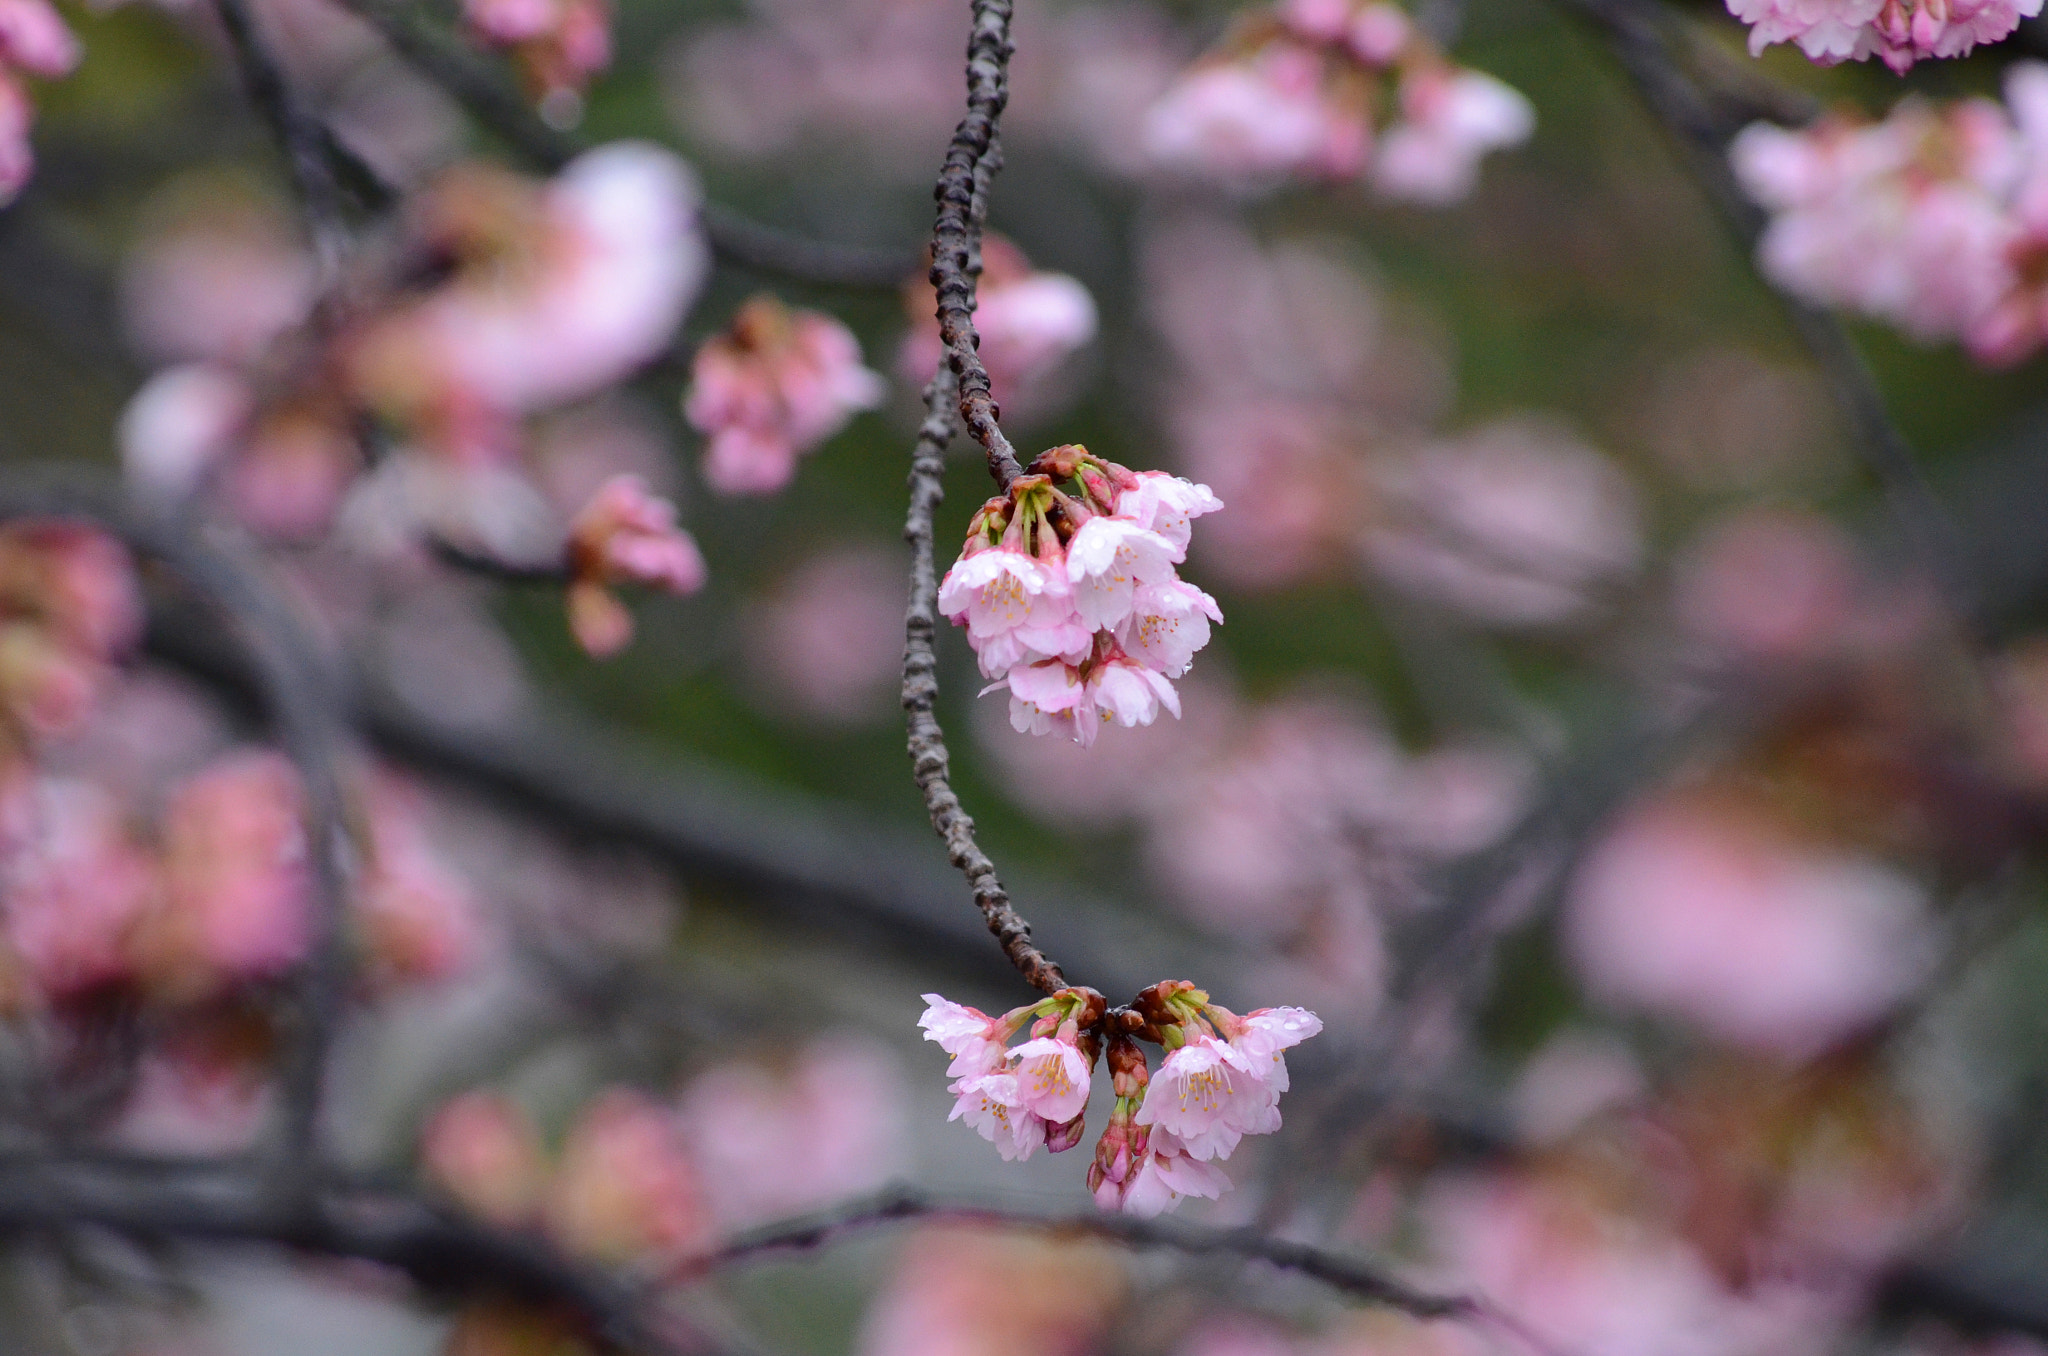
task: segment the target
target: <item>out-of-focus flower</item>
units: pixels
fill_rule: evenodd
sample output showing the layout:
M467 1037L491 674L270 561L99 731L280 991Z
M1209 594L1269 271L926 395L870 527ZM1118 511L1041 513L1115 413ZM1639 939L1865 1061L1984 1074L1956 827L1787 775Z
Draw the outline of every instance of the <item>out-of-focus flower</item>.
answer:
M705 582L706 566L692 536L676 526L674 505L652 496L638 476L621 475L604 483L571 524L567 551L571 576L567 602L572 629L581 646L593 656L608 657L626 646L634 632L632 618L610 589L622 581L654 586L679 595L696 592Z
M479 910L465 883L435 852L421 826L423 799L417 790L386 773L369 780L364 817L364 860L355 887L355 924L374 978L384 981L441 979L460 971L474 959L481 945Z
M1496 79L1452 64L1399 8L1383 0L1284 5L1241 22L1215 52L1185 72L1147 112L1143 142L1157 163L1252 188L1294 176L1338 181L1365 175L1387 197L1433 205L1445 205L1470 194L1483 154L1524 142L1534 129L1534 112L1524 97ZM1395 116L1380 122L1390 104Z
M1082 1356L1096 1349L1128 1286L1118 1254L1085 1241L1036 1239L1013 1233L926 1228L905 1245L891 1280L867 1314L856 1349L860 1356L901 1356L905 1353L957 1353L975 1356Z
M1692 635L1744 658L1794 660L1819 654L1855 620L1859 582L1857 564L1844 534L1825 518L1786 510L1757 509L1715 525L1685 554L1675 586L1674 609Z
M1813 62L1824 65L1878 56L1897 73L1904 74L1919 59L1963 56L1979 44L1995 42L2011 34L2021 19L2040 13L2040 0L1727 0L1730 14L1751 26L1749 46L1753 56L1777 42L1794 41Z
M466 1209L502 1227L524 1226L536 1219L549 1170L537 1131L520 1106L497 1094L471 1092L456 1097L437 1110L423 1131L420 1149L421 1167L430 1179Z
M1694 792L1655 799L1626 813L1589 857L1573 885L1566 926L1569 951L1596 996L1682 1020L1725 1042L1798 1058L1829 1048L1877 1020L1924 977L1931 955L1924 892L1915 882L1871 859L1824 843L1804 842L1755 807L1726 795Z
M34 159L28 138L35 111L22 77L60 78L75 69L81 55L78 43L56 10L45 0L5 0L0 5L0 205L19 194L33 173Z
M980 342L977 351L990 376L992 390L1010 421L1027 421L1044 413L1046 383L1069 357L1095 338L1098 314L1087 287L1068 275L1035 270L1021 250L1000 235L987 235L982 243L983 271L978 286L974 322ZM943 354L930 282L919 277L905 287L905 304L912 326L898 352L897 372L904 381L917 387L929 380Z
M789 1067L729 1062L697 1076L680 1104L681 1122L702 1177L704 1191L721 1226L734 1229L796 1214L882 1185L901 1164L902 1079L892 1055L878 1046L837 1041L816 1043L798 1051Z
M1792 131L1760 123L1745 129L1730 146L1731 160L1748 193L1772 214L1759 246L1759 263L1776 284L1811 301L1855 310L1887 321L1923 342L1958 338L1985 364L2008 365L2036 350L2048 335L2038 262L2048 255L2048 64L2020 61L2007 68L2005 105L1981 98L1939 103L1904 98L1878 123L1831 114L1805 130Z
M287 208L235 186L209 179L178 182L152 205L163 224L149 233L124 262L121 281L124 321L136 347L152 362L205 362L236 366L259 360L272 342L303 321L314 300L314 265L295 234Z
M709 437L703 473L714 489L729 494L774 492L793 479L797 459L842 429L856 412L878 406L887 390L880 376L861 365L859 345L852 332L830 315L808 310L792 310L771 295L761 294L744 304L726 331L703 344L692 361L692 383L683 407L691 424Z
M611 64L610 5L604 0L465 0L464 17L470 33L479 41L508 52L544 117L559 128L573 126L581 119L583 90L591 79Z
M32 994L59 1001L131 977L131 933L153 902L156 881L153 861L132 839L110 794L83 779L43 779L33 781L9 810L8 840L0 857L0 896L7 946L21 966Z
M163 890L159 908L143 920L137 936L141 969L155 985L178 997L207 993L235 982L275 977L299 962L309 941L308 889L301 792L296 770L277 753L246 750L221 759L173 788L166 801L161 825Z
M375 318L352 339L347 356L349 374L370 404L416 432L433 431L450 454L489 457L494 449L466 432L466 419L515 416L586 396L631 373L666 345L703 276L707 260L695 223L697 189L688 168L670 153L645 143L620 142L584 153L541 189L503 172L472 167L452 172L430 190L415 219L418 246L453 262L452 274L418 301Z
M269 1024L251 1013L233 1011L194 1019L140 1057L128 1099L111 1130L111 1138L124 1149L145 1154L210 1157L244 1152L252 1145L273 1104L274 1090L269 1078L273 1039Z
M546 1194L544 1210L548 1230L569 1251L612 1264L648 1263L679 1255L707 1240L709 1223L695 1166L691 1164L673 1113L631 1090L613 1089L591 1102L570 1132Z
M903 599L902 568L893 555L870 547L850 546L826 550L800 563L754 606L750 618L748 656L764 696L813 720L838 725L859 723L894 709L894 690L900 681Z
M1406 456L1387 459L1374 470L1381 510L1360 541L1365 560L1375 572L1400 588L1495 625L1542 626L1572 621L1590 610L1600 589L1630 575L1639 563L1642 545L1634 493L1617 466L1562 431L1527 421L1504 421L1460 438L1431 444Z
M0 710L18 754L21 741L69 732L84 719L111 675L111 664L139 637L142 613L131 559L122 544L96 530L61 522L19 521L0 528Z

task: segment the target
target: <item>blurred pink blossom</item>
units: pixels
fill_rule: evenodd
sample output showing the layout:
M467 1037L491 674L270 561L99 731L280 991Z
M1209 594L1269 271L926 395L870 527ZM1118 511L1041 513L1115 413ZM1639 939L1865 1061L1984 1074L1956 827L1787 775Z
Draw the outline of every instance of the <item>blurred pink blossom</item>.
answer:
M991 233L983 241L984 270L979 283L975 322L980 341L978 352L989 373L993 392L1009 418L1024 421L1044 412L1048 381L1068 358L1095 338L1098 317L1092 296L1078 280L1063 274L1034 270L1023 252L1005 238ZM933 291L927 280L917 279L905 288L905 301L912 327L898 352L897 373L904 382L920 388L936 369L942 353Z
M610 589L624 581L657 587L676 594L691 594L704 585L706 566L693 538L675 525L674 506L652 496L638 476L620 475L604 483L571 524L567 548L571 579L567 602L573 633L587 652L600 658L614 654L630 641L633 630L632 618Z
M786 1066L731 1062L700 1073L683 1095L679 1114L712 1211L722 1228L740 1228L812 1210L882 1185L904 1165L902 1108L906 1093L895 1058L883 1046L828 1040L803 1047Z
M877 407L886 391L884 380L861 364L858 341L842 323L820 312L790 309L771 295L762 294L746 302L725 332L702 344L692 362L691 385L684 408L691 425L708 436L703 475L715 490L728 494L762 494L780 489L794 477L797 458L842 429L856 411Z
M84 780L40 778L30 784L10 811L4 852L0 852L0 905L4 905L4 933L9 948L21 963L31 992L58 1001L132 976L131 933L154 901L156 882L153 860L133 841L116 802L102 788Z
M893 691L900 683L904 589L900 564L892 554L862 545L829 549L799 564L754 606L750 616L749 657L763 689L806 717L831 724L853 724L874 718L894 707Z
M1012 1233L925 1228L903 1246L891 1278L865 1315L855 1351L861 1356L903 1356L907 1353L951 1353L957 1356L1082 1356L1097 1350L1128 1285L1120 1255L1097 1244L1076 1240L1048 1240Z
M538 103L543 117L558 127L573 126L582 116L582 91L593 77L611 65L611 9L606 0L464 0L464 18L472 35L480 42L506 50Z
M675 1258L708 1241L710 1224L697 1171L691 1163L674 1114L639 1093L626 1089L611 1089L589 1104L569 1132L544 1199L546 1228L565 1249L590 1259L616 1265L654 1264Z
M497 171L472 168L452 172L430 190L416 225L423 244L450 253L457 263L451 279L412 304L377 316L352 338L345 361L353 383L375 407L414 426L436 429L458 456L475 441L462 433L469 420L516 416L593 394L653 358L669 340L703 276L707 258L695 226L697 190L687 167L668 152L644 143L618 142L586 152L541 189Z
M183 1028L140 1057L127 1102L110 1133L116 1144L134 1153L213 1157L244 1152L253 1144L274 1103L274 1089L268 1078L268 1036L259 1023L233 1014Z
M549 1170L537 1130L521 1108L509 1099L492 1093L469 1091L443 1104L428 1121L420 1142L421 1169L427 1177L469 1211L501 1227L520 1227L535 1221Z
M1402 75L1399 87L1400 119L1384 132L1372 161L1371 178L1376 188L1386 196L1432 206L1448 205L1469 196L1476 185L1480 160L1489 152L1520 145L1534 132L1534 111L1523 95L1489 75L1443 63L1415 62Z
M212 361L232 365L257 361L277 338L304 320L314 299L314 266L284 207L229 185L197 177L176 183L149 205L161 221L124 260L121 283L124 320L138 350L154 362Z
M381 772L369 778L362 811L365 834L363 860L354 883L355 924L374 981L443 979L472 964L482 944L479 909L467 886L435 852L422 822L425 805L421 791L392 774Z
M1635 806L1611 826L1573 881L1565 928L1568 952L1596 997L1690 1023L1714 1039L1795 1058L1825 1050L1877 1021L1926 976L1932 940L1923 886L1874 860L1824 843L1802 841L1758 809L1731 796L1672 794Z
M257 400L248 382L236 373L209 363L189 363L162 369L147 380L131 399L121 416L118 439L128 480L146 493L172 501L182 500L197 491L214 465L233 451Z
M1373 572L1403 590L1497 626L1547 626L1573 621L1592 609L1601 589L1614 586L1635 572L1644 550L1634 489L1616 465L1568 433L1531 420L1509 420L1380 461L1373 469L1379 509L1359 545Z
M299 781L295 769L280 755L264 750L229 754L170 790L161 820L163 891L160 907L143 922L138 938L141 968L158 986L177 996L201 995L235 982L276 977L299 962L309 941L308 883Z
M1156 164L1214 175L1245 185L1289 175L1334 179L1350 178L1365 169L1372 146L1372 128L1364 83L1347 78L1341 59L1306 43L1279 36L1245 55L1206 62L1185 72L1148 111L1142 130L1143 143Z
M96 530L68 523L24 520L0 528L0 711L12 725L12 740L60 735L78 728L112 675L111 665L139 638L143 613L132 562L124 545Z
M24 74L52 79L70 74L82 55L76 39L48 0L0 0L0 205L10 200L22 190L33 173L34 159L29 137L35 109L21 78Z
M1859 569L1846 536L1824 517L1789 510L1753 509L1713 525L1682 557L1674 588L1674 608L1682 624L1698 638L1740 656L1779 660L1809 658L1824 651L1853 621L1860 587Z

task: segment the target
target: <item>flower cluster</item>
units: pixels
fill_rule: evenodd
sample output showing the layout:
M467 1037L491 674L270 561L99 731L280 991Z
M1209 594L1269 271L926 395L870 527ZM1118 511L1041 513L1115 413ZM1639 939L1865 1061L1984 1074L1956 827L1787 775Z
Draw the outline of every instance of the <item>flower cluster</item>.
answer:
M991 689L1008 688L1012 723L1019 732L1064 734L1082 744L1092 743L1104 718L1125 726L1149 725L1162 707L1179 716L1179 698L1170 680L1184 674L1222 616L1213 598L1179 578L1174 567L1185 559L1193 518L1223 507L1207 487L1160 472L1133 472L1070 443L1042 453L1004 495L988 500L971 520L966 545L940 585L938 607L950 620L965 627Z
M2042 0L1726 0L1730 14L1750 26L1749 46L1752 56L1779 42L1794 41L1812 61L1824 65L1878 56L1897 73L1904 74L1918 60L1964 56L1980 43L1997 42L2014 32L2021 18L2039 14Z
M1164 981L1143 992L1132 1006L1112 1013L1094 990L1069 989L996 1018L930 993L920 1027L951 1056L953 1119L963 1119L1010 1160L1023 1160L1040 1147L1059 1153L1080 1143L1094 1063L1105 1042L1115 1102L1087 1175L1098 1205L1148 1217L1173 1208L1184 1195L1216 1199L1231 1183L1215 1162L1228 1157L1246 1135L1271 1133L1282 1124L1277 1101L1289 1084L1283 1051L1320 1032L1323 1023L1312 1013L1292 1007L1260 1009L1242 1017L1212 1002L1189 981ZM1158 1043L1168 1052L1154 1081L1137 1040ZM1008 1043L1028 1027L1031 1038L1013 1048Z
M1471 192L1484 154L1526 141L1534 126L1533 111L1524 96L1491 76L1454 64L1399 8L1385 0L1289 0L1236 26L1218 49L1184 73L1149 110L1142 135L1153 161L1247 186L1293 176L1346 181L1364 176L1386 197L1431 205L1453 203Z
M626 474L606 481L570 525L568 558L572 578L566 599L573 632L586 651L601 658L615 653L631 640L633 619L609 588L626 581L662 587L679 594L694 593L705 582L706 566L693 538L676 527L674 505L650 495L643 480Z
M2048 183L2048 64L2020 61L2006 70L2005 103L1974 99L1938 104L1908 97L1877 123L1834 114L1801 131L1753 124L1732 143L1731 160L1748 193L1773 214L1759 246L1760 264L1773 281L1802 297L1887 320L1921 341L1959 339L1979 361L2002 365L2022 359L2048 339Z
M979 339L978 354L989 373L992 392L1008 414L1029 416L1034 407L1041 406L1044 387L1068 357L1093 340L1099 322L1093 298L1085 286L1069 275L1034 269L1025 254L1007 239L990 233L982 242L983 270L977 288L975 323ZM907 285L903 297L913 325L899 350L897 372L906 382L922 386L941 361L942 348L935 310L935 294L928 280L920 277Z
M761 294L743 305L726 331L700 346L692 362L692 383L683 407L690 424L710 438L702 471L713 488L726 494L761 494L779 490L793 478L797 459L842 429L855 412L878 407L887 391L883 378L862 365L858 341L845 325L828 315L810 310L792 310L770 294Z
M466 0L463 9L467 28L475 41L507 51L546 120L559 127L573 126L582 116L582 91L591 78L611 64L610 7L606 0Z
M22 190L34 171L34 157L28 138L36 110L22 81L23 76L54 78L68 75L78 64L81 54L77 40L48 0L0 0L0 204L10 200Z
M360 544L396 554L427 539L523 567L571 566L578 585L568 596L575 633L593 652L610 653L630 636L630 625L604 586L630 580L688 593L701 581L702 563L668 507L632 485L607 485L593 499L549 498L527 420L612 385L663 349L693 296L706 258L694 224L696 190L681 162L651 146L616 143L581 156L545 185L482 166L455 167L415 197L405 224L330 324L296 344L282 338L314 303L303 262L275 244L264 284L196 288L192 278L211 280L210 255L240 260L266 233L238 219L150 252L131 276L130 303L153 349L188 361L159 371L131 401L120 431L129 475L158 498L211 497L265 536L308 539L338 522ZM366 476L365 429L390 451Z
M0 753L9 763L28 754L37 740L77 729L111 676L113 662L140 637L141 609L130 559L121 544L96 531L60 522L23 522L0 527Z

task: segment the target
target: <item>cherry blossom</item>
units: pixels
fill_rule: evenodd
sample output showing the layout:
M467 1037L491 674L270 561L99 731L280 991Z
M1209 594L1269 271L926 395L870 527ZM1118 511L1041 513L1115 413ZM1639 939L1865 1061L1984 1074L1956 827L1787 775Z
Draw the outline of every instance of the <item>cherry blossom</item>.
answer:
M96 783L74 778L37 778L9 816L21 821L0 858L0 893L6 942L35 995L58 1001L132 976L131 933L153 901L156 882L153 860L131 839L114 798Z
M1727 0L1730 14L1751 26L1749 41L1751 55L1759 55L1771 44L1794 41L1811 60L1824 66L1876 56L1902 75L1918 60L1963 56L1980 44L1999 41L2014 32L2022 18L2040 13L2040 0Z
M965 1077L950 1088L957 1100L948 1120L962 1120L995 1146L1005 1161L1022 1161L1046 1143L1048 1123L1025 1107L1017 1073L994 1072Z
M437 855L422 824L423 798L417 789L387 774L372 778L365 796L365 859L355 892L355 924L374 977L382 981L444 979L475 961L482 944L478 907L466 883Z
M543 1212L548 1230L569 1251L612 1264L654 1263L680 1255L706 1241L710 1220L674 1114L635 1091L614 1088L590 1103L570 1131L544 1198Z
M726 331L701 345L692 361L691 385L683 407L690 423L709 437L703 472L714 489L726 494L761 494L779 490L793 478L797 459L839 431L856 412L878 406L887 390L880 376L861 365L858 341L842 323L820 312L792 309L765 293L744 304Z
M1200 1160L1228 1157L1244 1135L1271 1133L1280 1127L1277 1099L1289 1086L1283 1050L1320 1032L1323 1024L1315 1015L1298 1008L1260 1009L1241 1018L1186 985L1159 996L1161 1014L1181 1019L1174 1027L1180 1044L1170 1050L1136 1117L1138 1124L1157 1126L1173 1135L1186 1154Z
M604 0L466 0L463 9L466 25L477 40L508 51L544 117L557 126L573 126L582 116L581 92L591 78L611 64L610 5Z
M1102 998L1086 990L1064 990L1050 998L995 1019L935 994L926 994L927 1011L919 1020L928 1040L937 1041L953 1058L949 1071L957 1080L948 1087L956 1101L948 1120L962 1120L995 1145L1005 1161L1022 1161L1042 1146L1058 1153L1078 1143L1096 1055L1093 1034L1083 1034L1082 1023L1100 1019ZM1005 1042L1029 1024L1033 1038L1010 1050Z
M1105 721L1125 727L1150 725L1162 709L1178 717L1181 703L1171 681L1184 673L1223 615L1212 597L1177 578L1176 565L1185 559L1191 518L1222 508L1209 488L1155 472L1141 474L1094 457L1077 444L1044 452L1004 495L987 501L972 519L961 555L940 583L939 610L965 628L990 688L1008 690L1012 726L1021 733L1059 733L1083 745L1091 744Z
M45 0L5 0L0 5L0 205L19 194L33 173L34 159L28 136L35 112L22 77L57 78L70 74L81 58L79 44L55 9Z
M549 1168L537 1130L518 1103L497 1094L470 1091L442 1105L428 1122L421 1136L420 1156L422 1169L432 1181L466 1209L504 1228L532 1223L540 1204Z
M1534 131L1533 109L1519 93L1490 76L1456 66L1396 7L1378 0L1312 0L1286 3L1242 20L1215 51L1187 71L1151 106L1143 128L1144 145L1156 163L1249 189L1292 177L1339 181L1365 177L1386 197L1441 206L1466 197L1476 183L1478 163L1487 152L1520 144Z
M1001 1018L991 1018L977 1009L953 1002L933 992L922 995L927 1007L918 1024L927 1040L936 1041L953 1059L946 1072L950 1077L975 1076L995 1071L1007 1059L1007 1042L1023 1029L1031 1009L1016 1009Z
M1035 269L1020 249L1000 235L988 234L982 242L983 271L977 287L975 323L980 342L977 350L1008 419L1028 421L1042 410L1049 381L1068 358L1095 338L1098 319L1093 297L1082 283L1068 275ZM934 371L942 355L933 290L921 277L905 287L905 307L913 323L898 353L897 372L908 383L921 386Z
M675 594L690 594L703 587L707 566L691 535L676 526L674 505L650 494L644 481L633 475L619 475L603 483L576 517L569 531L568 552L571 580L566 601L574 635L587 652L601 658L615 653L631 641L633 619L609 589L617 583L630 582L658 587Z

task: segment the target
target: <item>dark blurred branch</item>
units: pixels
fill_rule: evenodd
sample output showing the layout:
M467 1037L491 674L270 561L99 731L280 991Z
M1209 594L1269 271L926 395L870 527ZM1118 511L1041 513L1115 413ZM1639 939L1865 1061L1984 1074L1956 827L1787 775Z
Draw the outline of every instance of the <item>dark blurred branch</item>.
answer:
M551 173L585 149L579 141L545 123L501 74L448 35L436 30L410 7L383 0L335 0L376 29L396 54L458 102L472 117L516 153ZM700 208L699 221L716 255L733 265L806 283L856 288L895 289L916 272L917 259L909 252L815 241L752 220L730 208L708 202Z
M1727 159L1728 144L1743 124L1758 115L1754 99L1716 105L1687 72L1668 16L1650 0L1563 0L1601 30L1608 45L1647 108L1681 152L1687 166L1735 236L1747 261L1752 259L1767 217L1742 189ZM1852 431L1852 444L1884 492L1910 550L1964 616L1976 601L1955 533L1885 407L1881 391L1842 323L1833 315L1774 288ZM1759 76L1746 83L1751 90L1766 84ZM1783 97L1778 104L1797 107L1800 101Z
M252 102L269 125L283 155L304 215L321 274L323 292L337 275L347 250L348 230L341 210L340 191L328 157L340 146L301 105L246 0L214 0Z
M1242 1229L1211 1229L1166 1217L1143 1219L1118 1213L1038 1214L983 1203L945 1200L903 1186L832 1210L776 1224L744 1234L718 1250L684 1264L674 1275L679 1279L700 1277L782 1252L819 1250L862 1230L907 1220L1040 1232L1063 1238L1094 1237L1138 1248L1165 1249L1191 1256L1224 1256L1265 1263L1315 1279L1354 1298L1395 1309L1421 1319L1455 1319L1503 1322L1503 1317L1484 1301L1470 1296L1434 1294L1411 1287L1386 1270L1356 1257Z
M287 1191L305 1186L303 1166L315 1158L322 1088L346 976L342 911L346 885L339 857L342 800L335 764L339 736L329 680L291 611L269 586L258 566L208 538L188 519L158 512L124 499L101 480L38 467L0 480L0 519L51 518L90 522L117 536L140 554L161 562L217 611L237 641L238 661L302 782L308 855L313 875L308 955L295 980L297 1028L283 1058L283 1144L287 1159L275 1184Z
M601 1340L615 1348L648 1353L703 1351L710 1345L699 1335L676 1341L648 1320L640 1292L569 1261L538 1239L496 1231L443 1212L407 1193L310 1182L297 1199L280 1201L264 1175L241 1164L173 1164L127 1160L71 1160L38 1156L0 1160L0 1231L18 1234L96 1226L140 1240L177 1239L216 1243L267 1243L314 1255L370 1261L403 1272L428 1293L455 1296L491 1294L575 1314Z

